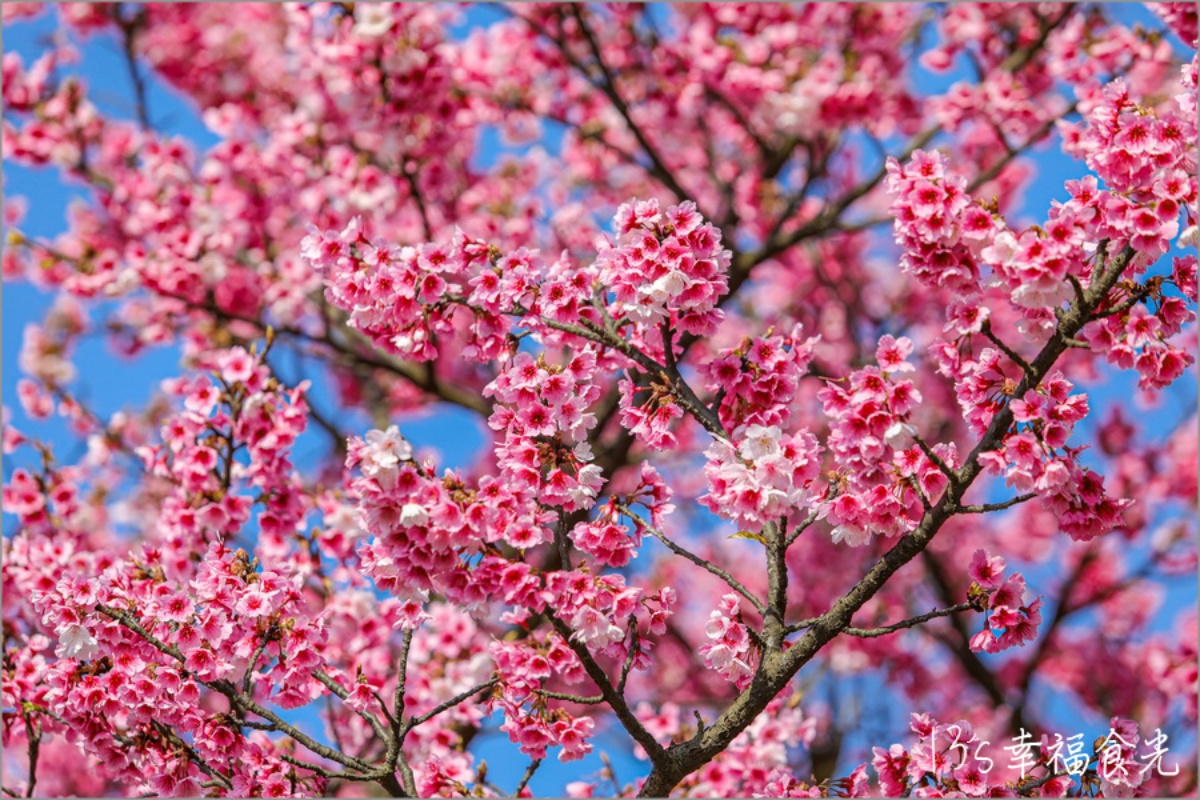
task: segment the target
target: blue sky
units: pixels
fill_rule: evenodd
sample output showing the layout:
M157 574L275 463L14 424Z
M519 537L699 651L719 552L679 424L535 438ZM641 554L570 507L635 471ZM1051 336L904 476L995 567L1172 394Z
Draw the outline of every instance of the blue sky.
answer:
M103 336L92 336L78 349L77 363L81 365L81 394L102 417L150 397L162 379L179 374L177 348L159 348L128 362L112 352ZM24 424L16 397L17 361L25 325L43 320L50 298L30 285L6 283L3 290L3 404L13 410L20 428L53 443L60 454L69 455L79 444L59 423ZM65 213L69 202L86 197L85 191L62 180L54 170L27 168L5 162L3 171L5 197L25 196L30 208L22 229L35 237L52 237L65 229ZM99 34L82 43L82 62L69 70L85 77L102 112L121 118L133 118L131 82L118 44L111 34ZM435 448L446 466L465 465L480 439L477 419L467 411L443 408L422 417L405 420L404 434L419 447ZM181 135L203 149L217 141L201 122L192 105L150 75L148 102L155 125L164 133ZM1025 192L1024 215L1041 218L1052 199L1064 199L1063 180L1083 174L1083 165L1060 154L1056 143L1034 153L1038 176ZM4 52L19 52L27 63L37 57L57 27L53 14L44 14L36 20L5 27ZM1152 437L1173 429L1189 408L1186 399L1195 397L1194 373L1182 389L1168 393L1154 413L1129 409ZM513 785L525 767L525 757L515 758L504 734L488 733L480 737L477 756L488 761L495 780L504 787ZM564 766L551 757L531 784L535 792L545 794L560 790L564 782L598 773L601 763L594 757ZM1169 582L1166 608L1154 628L1167 629L1178 611L1196 605L1196 587L1193 577ZM1121 374L1092 389L1093 408L1115 403L1128 404L1135 378ZM467 11L453 32L457 37L500 16L494 9L476 6ZM966 75L965 68L940 77L917 70L919 89L932 92ZM620 746L610 747L618 774L625 782L645 771L642 763L619 757ZM1157 27L1157 20L1143 7L1131 4L1112 9L1116 15ZM495 131L484 131L478 156L486 164L502 152ZM303 465L305 448L324 448L323 433L316 429L297 447L297 461ZM317 386L313 400L323 409L334 408L329 389ZM371 424L361 413L345 427L365 432ZM558 144L558 132L552 130L541 144L553 153ZM1050 569L1026 570L1032 582L1051 577ZM863 690L874 691L879 679L866 675ZM606 734L596 740L599 749L609 737L614 745L623 738ZM7 477L13 465L6 459L3 472ZM299 366L284 361L285 371ZM93 319L102 319L102 310L95 311Z

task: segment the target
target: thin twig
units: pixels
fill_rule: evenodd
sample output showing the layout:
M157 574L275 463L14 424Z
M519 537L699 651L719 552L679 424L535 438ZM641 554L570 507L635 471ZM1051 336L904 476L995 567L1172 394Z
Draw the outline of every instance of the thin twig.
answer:
M614 687L585 644L577 639L569 626L547 608L546 615L556 631L573 651L619 721L634 740L642 746L652 764L656 766L668 764L667 752L632 711L624 697Z
M959 506L956 512L967 514L979 514L988 513L1005 509L1028 501L1036 497L1036 493L1026 493L1001 502L972 505Z
M604 60L599 45L590 28L583 14L583 5L573 5L570 10L577 22L600 72L600 80L596 81L562 42L560 48L566 58L574 63L606 96L618 112L652 164L651 173L681 200L689 199L690 195L684 190L640 127L634 120L629 107L619 93L614 77Z
M953 484L957 483L959 479L958 473L954 470L917 434L913 434L912 438L918 445L923 452L930 460L950 481Z
M1031 368L1027 361L1018 353L997 337L992 328L989 320L984 320L981 326L981 332L1016 364L1021 368L1024 373L1029 373Z
M26 710L22 714L25 723L28 747L29 779L25 795L26 799L33 797L37 781L37 770L40 751L40 744L42 736L42 727L40 722L34 723L30 716L30 712Z
M317 669L312 672L313 677L343 701L348 701L351 693L321 669ZM388 741L388 735L379 719L374 715L367 711L350 706L360 718L367 722L379 739L384 742Z
M799 524L788 536L786 540L786 546L790 547L796 540L803 533L816 522L820 510L818 509L811 512L808 517Z
M514 791L513 796L518 798L526 788L536 772L542 763L543 759L539 758L533 760L527 768L523 776Z
M626 505L618 504L617 508L644 531L649 533L661 542L673 552L720 578L731 588L750 602L761 615L765 616L767 611L767 605L754 595L740 582L726 571L707 560L695 554L671 540L664 534L635 514Z
M550 699L556 699L582 705L596 705L604 702L604 698L602 695L584 696L547 690L538 689L537 694Z
M453 707L469 699L473 696L496 686L499 682L499 678L493 678L473 687L440 704L428 712L410 720L404 729L406 733Z
M917 626L933 619L947 616L965 611L977 609L972 603L964 602L948 608L936 610L889 625L875 628L866 629L850 627L843 629L842 633L861 638L874 638Z
M138 67L135 46L135 40L138 32L145 23L145 10L141 7L132 18L122 17L120 4L112 6L113 19L121 35L122 50L128 73L133 86L135 98L135 113L140 126L143 131L153 130L150 118L145 81Z

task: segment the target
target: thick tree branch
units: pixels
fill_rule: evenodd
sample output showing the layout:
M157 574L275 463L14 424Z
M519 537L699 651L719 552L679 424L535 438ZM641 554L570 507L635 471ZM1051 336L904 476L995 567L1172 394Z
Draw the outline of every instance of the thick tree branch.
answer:
M989 320L984 320L981 326L981 332L1014 363L1021 368L1023 372L1028 372L1030 367L1024 358L1000 339L993 331Z
M788 569L785 558L788 544L784 524L769 523L763 527L767 560L768 601L763 623L763 633L766 649L773 651L781 647L785 634L785 621L787 614Z

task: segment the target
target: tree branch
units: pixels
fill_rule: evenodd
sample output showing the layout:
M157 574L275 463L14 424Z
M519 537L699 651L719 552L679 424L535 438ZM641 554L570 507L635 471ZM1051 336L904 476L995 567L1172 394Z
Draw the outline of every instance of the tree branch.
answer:
M312 672L312 676L332 693L345 702L349 699L350 693L325 672L319 669ZM364 710L355 709L351 706L352 710L369 725L379 739L384 742L389 741L389 736L376 716Z
M1030 366L1022 356L998 338L992 329L990 320L984 320L981 326L981 332L1006 355L1011 360L1025 372L1029 372Z
M787 611L788 569L785 559L787 543L783 524L769 523L763 527L767 560L768 598L767 608L763 622L763 635L767 649L775 650L781 647L785 635L785 622Z
M768 611L767 606L734 577L725 570L709 561L695 554L666 537L666 535L646 522L625 505L618 504L617 508L644 531L649 533L665 545L668 549L721 579L732 589L750 602L759 613L765 617Z
M215 770L186 742L170 728L157 720L151 720L153 727L175 747L183 751L191 762L204 774L228 789L232 789L232 782L227 776Z
M539 316L542 323L553 329L568 333L611 347L629 358L650 374L661 377L679 405L715 437L723 439L729 438L716 413L702 402L688 383L683 379L678 370L671 370L659 363L627 340L584 319L579 324L565 323ZM520 315L529 314L528 310L517 306L512 313Z
M29 710L24 710L22 714L26 729L29 768L29 779L25 794L26 798L33 798L37 780L37 770L40 753L40 744L42 736L42 727L40 721L36 723L32 720Z
M428 712L410 720L404 728L405 735L413 729L455 706L469 699L474 695L492 688L499 684L499 678L491 679L460 693L454 697L440 704Z
M787 537L785 546L790 547L799 537L802 534L815 523L818 517L819 508L811 512L809 516L802 521Z
M596 684L605 700L613 711L618 720L634 740L641 745L654 765L665 765L667 761L667 752L634 715L623 697L613 686L585 644L574 638L571 628L551 611L547 609L546 614L555 629L577 656L591 679Z
M1036 497L1036 493L1026 493L1001 502L982 504L958 506L957 513L963 514L977 514L988 513L1009 508L1028 501Z
M577 22L600 72L600 77L598 81L590 75L589 71L570 53L564 42L559 47L566 58L570 61L595 85L603 92L618 112L652 164L651 174L667 187L680 200L690 199L690 195L682 188L638 124L633 119L629 108L619 93L613 75L604 60L599 45L586 21L582 10L584 5L573 4L570 9Z
M977 610L976 606L968 601L950 607L931 611L893 624L881 627L866 629L850 627L843 629L842 633L861 638L876 638L902 630L912 628L931 620L970 610Z
M290 325L276 325L261 318L243 315L223 310L211 300L197 302L181 295L172 294L159 287L146 287L158 297L176 301L187 309L208 314L217 322L240 322L255 326L265 335L268 330L296 340L327 347L355 363L384 371L397 376L444 401L473 411L484 417L491 416L492 404L489 399L456 385L447 385L437 381L420 365L399 360L377 350L374 344L361 333L345 324L335 326L334 321L324 318L324 332L319 336ZM22 239L17 244L35 248L58 260L79 268L81 259L70 256L45 243L29 239ZM336 326L351 342L343 342L332 336Z
M584 696L547 690L537 690L538 695L551 699L556 699L582 705L596 705L604 702L603 695Z
M826 645L849 627L853 614L875 595L898 570L922 552L941 528L955 513L963 495L981 472L980 455L1000 447L1013 422L1013 413L1007 404L995 412L989 426L935 506L925 513L915 529L890 548L855 586L834 603L833 607L809 626L803 637L785 652L763 651L763 662L748 688L701 734L671 747L663 764L656 761L641 791L641 796L666 796L679 780L724 750L761 712L768 702ZM1117 257L1110 259L1099 268L1082 299L1059 315L1056 330L1034 360L1018 386L1015 397L1036 386L1068 348L1065 340L1074 337L1108 294L1136 253L1128 245Z
M121 4L113 4L112 9L113 20L120 33L123 57L133 86L135 98L135 113L142 131L154 130L150 119L145 82L138 67L135 46L136 35L145 22L145 10L141 6L132 18L121 15Z
M539 758L533 760L527 768L519 783L517 785L513 793L513 797L520 797L522 793L526 788L534 775L542 763L543 759Z
M227 697L236 708L253 713L273 724L276 729L286 734L316 754L345 766L368 774L374 771L370 765L358 759L348 756L313 739L249 697L242 694L228 681L205 681L197 678L198 683ZM186 659L178 648L167 644L151 634L128 612L122 611L103 605L97 605L96 610L116 621L138 635L161 652L183 663Z

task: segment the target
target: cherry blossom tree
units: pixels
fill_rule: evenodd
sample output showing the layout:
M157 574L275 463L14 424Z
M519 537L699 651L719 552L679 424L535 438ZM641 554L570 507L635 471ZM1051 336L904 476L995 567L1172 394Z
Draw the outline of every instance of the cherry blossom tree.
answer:
M24 234L22 200L6 200L5 282L29 282L54 298L42 322L26 328L4 424L3 727L6 795L529 796L543 762L604 759L549 790L573 796L1118 796L1196 792L1196 576L1197 12L1188 2L1145 5L1143 22L1105 4L515 5L483 9L421 4L3 4L5 24L54 13L61 33L36 60L3 55L4 159L52 169L85 192L58 237ZM178 373L116 415L92 409L82 387L102 379L79 348L97 336L134 361L160 349L180 354ZM84 45L107 36L128 60L131 114L106 113L75 64ZM480 421L475 457L451 464L410 432L428 418ZM152 85L170 85L220 141L206 149L170 132L150 101ZM510 765L486 765L475 745L490 730L508 740ZM37 437L59 419L81 450L59 453ZM1091 719L1097 740L1061 725ZM1038 173L1051 157L1067 180Z

